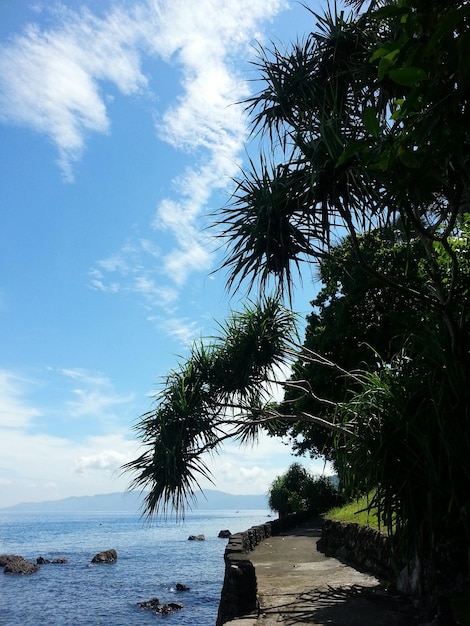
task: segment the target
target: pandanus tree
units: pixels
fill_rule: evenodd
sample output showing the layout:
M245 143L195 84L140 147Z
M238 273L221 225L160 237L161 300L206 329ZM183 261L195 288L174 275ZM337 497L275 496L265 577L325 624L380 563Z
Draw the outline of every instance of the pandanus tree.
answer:
M459 230L459 216L468 211L470 130L468 50L470 9L466 2L387 2L374 2L366 12L317 16L317 30L288 50L261 50L257 66L263 89L246 103L253 119L253 130L264 134L272 151L238 179L233 201L218 216L223 238L231 244L224 266L229 269L229 285L237 285L246 280L263 288L274 277L281 293L290 293L300 262L324 259L338 240L348 234L355 247L356 256L366 272L379 277L385 286L419 302L424 309L436 309L446 325L452 351L464 370L468 370L468 335L459 322L469 303L457 300L455 289L459 266L449 241ZM385 274L364 260L358 235L375 228L389 228L399 222L402 241L420 242L428 276L426 287L418 290L406 284L402 273ZM435 243L448 255L450 275L441 275Z
M409 551L427 551L452 528L452 534L469 538L469 473L466 467L470 403L468 231L469 159L470 129L468 57L470 6L464 1L429 2L400 0L371 3L366 10L317 16L317 30L289 49L261 50L258 68L263 88L247 103L252 115L254 131L263 134L272 153L240 178L233 200L220 214L221 235L231 243L224 265L230 271L229 284L244 282L262 287L275 279L280 293L289 295L300 263L332 259L338 240L347 236L355 259L356 281L374 280L388 299L395 297L404 303L403 342L394 359L390 354L376 371L369 370L348 384L351 413L344 413L344 403L327 409L338 420L355 415L354 436L336 442L335 457L352 489L378 487L377 499L387 524L395 525ZM398 243L408 251L410 262L383 263L367 254L367 232L388 232L390 250ZM311 403L311 375L300 390ZM410 335L416 334L416 320L421 320L420 349Z
M265 297L232 314L219 329L219 333L211 338L194 344L189 356L163 380L162 389L155 399L155 407L141 418L136 428L145 450L139 457L125 465L123 469L135 474L132 486L147 490L144 505L147 516L171 510L184 515L186 506L194 499L202 477L212 480L207 461L210 455L216 453L228 438L244 443L254 442L262 429L273 433L282 420L315 422L340 432L349 433L347 425L330 423L306 412L298 412L295 416L283 415L272 400L272 385L280 384L277 370L290 365L297 356L301 347L298 342L295 315L276 298Z
M232 200L215 215L216 233L227 251L222 267L228 271L228 287L266 290L274 285L274 298L261 297L261 305L234 317L218 339L195 348L189 359L167 377L155 407L137 426L147 451L125 468L138 473L133 484L150 488L145 507L149 515L168 505L181 509L194 492L198 474L207 474L203 453L215 451L227 437L250 438L262 427L277 432L281 420L305 419L336 432L335 457L352 491L374 487L386 526L395 527L406 552L431 555L436 543L449 532L469 543L470 517L468 456L470 427L469 284L468 260L470 152L470 63L470 5L465 0L380 0L367 3L349 1L349 12L330 10L320 16L306 9L314 27L311 33L290 47L260 48L257 66L261 89L245 102L254 128L266 147L258 163L253 160L237 180ZM404 310L400 345L361 371L349 371L354 364L336 367L334 359L291 341L294 320L279 300L291 297L303 263L342 262L334 252L346 238L357 282L373 279L386 300L400 299ZM302 365L287 386L327 408L314 416L290 397L291 411L270 406L263 383L272 379L275 366L296 361L331 368L349 382L342 396L321 397ZM368 233L380 232L388 250L400 247L400 262L382 263L380 255L368 255Z
M317 16L317 30L289 49L262 49L258 66L263 88L247 103L253 119L253 129L263 135L272 152L239 178L234 198L218 217L223 236L230 244L225 262L231 286L244 283L262 288L276 280L279 293L290 295L300 263L331 260L339 240L347 237L355 259L356 281L374 279L387 298L400 298L405 304L401 347L375 368L348 380L349 403L334 403L329 410L336 420L346 419L354 434L335 443L334 452L346 483L353 489L377 487L376 501L386 524L395 528L404 551L432 557L435 545L450 533L468 544L470 537L469 473L465 459L469 449L470 398L468 228L470 119L469 102L470 75L468 58L470 7L466 1L429 2L405 0L372 2L366 10ZM367 255L368 232L388 233L390 250L397 244L405 248L411 262L387 264ZM315 399L310 376L298 386L304 398ZM416 320L422 321L417 334Z
M262 408L268 400L267 384L274 379L274 369L286 359L290 343L293 339L295 326L293 314L274 299L265 297L260 303L233 315L220 328L220 333L207 342L195 343L190 354L164 381L156 400L155 408L142 417L136 428L146 449L140 457L127 464L124 469L136 473L133 486L149 489L145 502L145 510L149 517L161 510L172 509L184 515L185 505L193 499L201 477L211 478L205 457L217 451L223 441L230 437L244 441L256 436L256 431L262 421Z

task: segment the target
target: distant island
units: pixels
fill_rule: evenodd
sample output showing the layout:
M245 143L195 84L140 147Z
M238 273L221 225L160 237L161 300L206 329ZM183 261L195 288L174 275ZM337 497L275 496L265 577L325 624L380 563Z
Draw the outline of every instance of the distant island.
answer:
M76 497L69 497L64 499L39 502L31 502L21 503L8 507L0 508L0 511L29 512L129 512L139 513L145 495L140 492L131 491ZM219 491L207 489L197 494L197 504L193 506L193 510L269 510L267 495L234 495Z

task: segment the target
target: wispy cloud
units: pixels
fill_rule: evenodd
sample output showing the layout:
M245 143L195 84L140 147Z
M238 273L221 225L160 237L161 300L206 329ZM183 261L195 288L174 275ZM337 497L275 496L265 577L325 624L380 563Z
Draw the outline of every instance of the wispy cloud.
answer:
M28 388L32 387L33 383L27 379L13 372L6 370L0 370L0 428L23 428L28 426L34 419L38 418L41 414L40 410L28 404L25 400Z
M243 146L246 138L246 122L242 107L234 105L248 95L247 87L234 62L234 58L248 58L248 45L255 35L258 21L268 19L281 9L282 2L274 0L266 0L258 2L216 3L209 0L190 6L182 0L166 4L159 21L160 32L154 43L163 57L172 57L180 68L182 92L177 101L162 114L157 123L158 135L176 149L190 152L198 156L195 166L187 169L174 181L176 199L165 198L159 203L153 225L155 229L170 230L176 241L176 247L165 255L163 268L166 274L179 284L183 284L190 272L207 270L211 267L212 258L210 248L201 236L197 224L197 219L207 205L213 192L227 187L239 168Z
M223 485L225 490L234 493L259 494L267 491L269 486L275 478L285 472L293 462L302 462L313 475L331 475L335 472L332 464L320 459L307 461L292 455L290 445L289 447L278 438L270 437L266 434L261 434L257 443L253 445L238 445L234 443L227 443L223 449L223 455L210 457L206 459L209 469L219 485ZM211 484L204 482L203 486L207 488Z
M201 334L201 330L197 323L186 318L182 318L175 316L166 318L153 316L151 320L163 331L169 336L174 338L183 345L188 346L192 344L195 339Z
M103 375L80 369L65 369L60 372L50 369L41 373L37 372L34 380L17 372L6 370L0 371L0 439L2 443L2 456L0 464L0 506L7 506L17 501L20 496L23 501L53 499L73 495L86 495L126 489L130 477L120 477L116 471L124 463L134 458L138 452L138 444L130 435L129 428L122 428L110 415L102 434L81 436L78 441L72 436L59 435L57 419L47 420L47 414L57 416L66 414L71 405L57 392L57 405L41 405L41 389L52 381L59 388L57 374L72 383L75 389L83 390L83 395L72 401L72 408L95 419L100 419L130 402L130 396L121 396L115 393L109 380ZM94 388L96 395L86 393Z
M252 42L260 37L258 28L287 6L287 0L246 0L230 1L144 0L132 3L116 0L100 17L87 9L73 10L59 3L49 10L48 27L31 24L0 47L0 121L31 128L47 137L57 148L60 167L65 178L71 181L90 134L111 132L111 122L108 102L117 92L123 96L141 93L158 97L159 77L144 74L144 61L150 57L171 65L178 95L162 110L154 110L157 137L173 149L191 157L191 164L173 179L171 194L156 200L156 211L150 227L155 238L165 240L165 248L156 247L149 239L124 242L121 249L97 262L90 272L90 287L110 294L135 293L148 308L175 306L180 290L193 272L209 272L214 263L213 247L201 229L202 216L207 213L214 194L229 186L241 163L246 135L246 121L242 106L234 104L247 96L247 83L240 70L252 53Z
M169 312L178 296L178 292L176 288L163 280L161 268L158 262L161 258L161 254L157 246L148 239L137 239L125 243L120 251L98 261L95 266L89 272L89 284L92 289L106 293L114 294L121 293L137 295L145 306L151 309L157 307Z
M65 402L65 407L68 415L74 418L86 416L101 420L110 417L117 408L130 403L134 398L133 394L124 395L116 393L110 380L101 373L95 373L80 369L65 369L61 371L65 377L73 380L74 386L71 391L73 398Z
M0 471L0 498L1 506L6 506L21 501L37 501L62 498L72 495L91 495L116 491L124 491L129 485L130 477L119 474L119 469L122 464L136 457L138 453L136 442L124 437L118 433L112 433L98 437L89 437L80 442L72 441L52 434L38 433L33 435L19 430L0 430L3 449Z
M0 117L2 121L29 127L47 136L56 145L59 155L59 164L66 179L73 180L73 165L82 155L88 132L107 133L110 125L105 102L105 94L99 89L102 81L110 81L124 94L132 94L145 87L147 81L140 68L141 58L139 48L142 41L143 13L138 9L128 12L116 7L102 19L85 10L76 13L58 4L55 28L42 29L36 24L31 24L0 48Z

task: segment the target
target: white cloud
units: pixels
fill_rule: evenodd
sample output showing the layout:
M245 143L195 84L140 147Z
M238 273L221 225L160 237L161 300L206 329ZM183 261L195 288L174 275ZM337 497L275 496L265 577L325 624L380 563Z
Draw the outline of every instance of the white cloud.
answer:
M157 326L161 330L171 337L175 339L183 345L188 346L192 344L201 334L200 329L197 323L186 318L179 318L175 316L166 318L160 317L152 317L151 319Z
M292 463L299 462L306 467L315 475L330 475L334 472L330 463L325 464L324 460L309 460L293 456L290 449L278 438L273 438L263 433L256 444L247 446L241 446L234 442L224 445L220 454L212 457L207 457L206 461L214 479L214 486L207 482L201 484L206 488L215 488L234 494L255 494L266 493L274 479L285 472Z
M152 309L156 307L164 310L168 313L172 305L177 299L178 293L175 287L164 283L157 264L161 254L155 243L147 239L140 239L132 242L127 240L120 251L98 261L95 266L89 272L89 286L94 290L113 294L120 293L138 295L145 306Z
M101 385L108 385L109 383L108 379L104 375L100 373L92 372L83 368L65 368L60 371L64 376L71 379L75 381L79 381L86 384Z
M172 196L158 201L152 228L169 233L164 251L148 240L125 243L120 251L98 262L90 272L90 288L111 294L137 293L147 307L167 308L174 303L180 289L192 272L209 272L213 262L213 252L206 236L202 236L200 221L215 191L227 188L240 165L246 134L246 121L242 106L233 104L247 96L247 84L238 67L252 54L251 44L258 36L258 25L270 19L286 6L285 0L248 0L230 1L200 0L195 3L184 0L142 0L131 5L117 1L101 18L86 9L73 10L59 3L47 13L54 18L54 26L42 27L32 23L0 47L0 121L29 127L49 138L58 150L60 167L66 179L72 180L74 167L81 158L89 133L109 133L111 123L107 106L114 96L110 89L115 88L124 96L142 92L149 94L150 85L160 87L158 76L145 76L142 69L145 58L153 57L172 65L180 93L164 110L155 112L159 139L175 149L191 155L192 165L174 178ZM174 285L172 292L167 283Z
M111 83L125 96L147 89L148 80L141 69L144 57L156 55L168 61L175 56L180 68L184 90L176 105L163 114L161 130L167 141L177 146L212 146L227 134L233 135L222 146L232 143L234 134L244 130L239 111L226 109L240 93L241 82L233 77L233 69L226 64L225 57L253 37L257 21L274 15L281 7L281 0L266 0L216 3L211 0L201 0L197 2L156 0L120 6L117 2L102 18L85 9L75 11L59 4L59 9L48 11L55 19L55 27L41 28L36 24L30 24L0 48L0 120L29 127L49 137L58 149L60 165L66 178L73 179L73 165L81 156L88 132L108 133L110 124L105 103L113 97L104 90L104 84Z
M56 420L48 421L44 418L51 413L61 415L67 412L67 403L58 397L56 407L44 407L33 393L48 384L45 379L32 381L26 377L10 371L0 371L0 439L2 443L2 456L0 462L0 503L2 507L21 501L36 501L66 497L72 495L89 495L125 490L129 484L131 477L118 475L120 466L138 456L138 442L131 437L130 428L118 427L115 420L109 418L103 434L83 436L77 441L68 436L58 436ZM115 395L109 381L105 376L79 369L65 369L60 373L81 388L96 387L103 396L88 398L82 403L77 401L76 409L90 411L94 419L101 418L120 403L129 400ZM48 370L47 374L56 382L56 370Z
M112 392L106 392L99 388L77 388L73 390L74 400L68 401L66 404L68 414L73 417L90 416L101 416L109 414L109 410L129 402L133 399L133 395L123 396L118 395Z
M118 452L114 450L102 450L96 454L78 457L75 461L74 466L74 471L77 473L83 473L89 470L108 471L115 472L129 459L127 454L122 452Z
M132 94L145 87L147 81L141 71L139 43L143 36L142 12L136 9L131 13L115 8L102 20L85 10L78 13L69 11L62 6L57 16L58 26L47 30L31 24L0 48L0 120L32 128L48 137L55 145L59 154L59 163L66 180L73 180L73 165L82 156L87 132L107 133L110 125L104 98L100 90L100 81L111 81L123 94Z
M206 0L190 6L184 0L165 4L165 10L159 13L159 34L154 45L165 58L171 58L182 73L182 92L175 103L160 116L158 123L159 136L175 148L197 155L196 164L174 179L175 198L165 198L159 203L153 225L155 229L171 231L177 245L165 254L163 268L167 276L181 286L192 271L209 271L212 261L211 248L199 232L198 219L205 210L214 191L226 188L238 171L246 135L246 122L242 105L234 105L248 95L246 84L233 62L235 55L246 60L249 56L248 45L254 38L258 20L267 20L282 8L283 3L276 1L251 2L245 1L235 3Z
M81 369L64 369L62 372L64 376L73 380L77 385L72 391L73 399L66 402L65 407L68 415L72 417L81 417L85 416L92 417L99 419L109 418L113 413L113 409L130 403L134 398L133 394L124 395L116 393L109 379L100 373L96 373Z
M96 269L89 270L89 284L90 288L96 291L100 291L104 293L116 294L121 291L121 287L120 283L115 281L113 282L105 281L105 278L102 272Z
M65 498L69 496L92 495L117 491L123 491L129 486L130 476L119 474L120 465L136 457L139 451L135 441L124 438L122 433L113 433L99 437L91 437L80 443L42 433L33 435L17 430L0 430L0 434L4 448L0 469L0 501L2 507L20 502L37 501Z
M0 370L0 428L20 428L28 426L32 421L40 416L41 412L36 408L28 405L24 398L27 388L34 386L33 382L18 375L12 372L4 370Z

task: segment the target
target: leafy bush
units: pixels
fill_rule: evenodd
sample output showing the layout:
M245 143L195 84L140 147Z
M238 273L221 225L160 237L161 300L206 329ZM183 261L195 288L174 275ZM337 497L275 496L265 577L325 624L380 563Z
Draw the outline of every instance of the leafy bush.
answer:
M339 504L340 499L336 488L331 478L323 476L315 477L299 464L294 462L283 475L276 477L268 491L270 508L278 512L280 517L290 514L307 510L311 510L318 514L322 513Z

